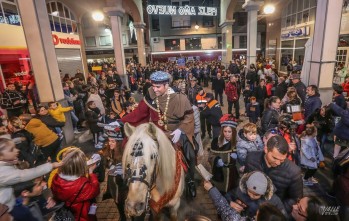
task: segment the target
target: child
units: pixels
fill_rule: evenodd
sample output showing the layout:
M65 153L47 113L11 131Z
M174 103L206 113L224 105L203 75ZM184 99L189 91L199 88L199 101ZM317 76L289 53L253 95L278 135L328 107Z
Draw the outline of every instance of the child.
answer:
M247 104L246 109L247 117L249 117L249 122L256 124L260 115L260 106L258 102L256 101L256 97L252 96L250 99L250 103Z
M59 201L65 202L65 206L69 208L72 212L76 220L82 220L89 221L96 220L95 216L89 215L89 210L91 205L91 201L98 196L99 192L99 183L97 177L93 172L96 167L96 162L89 167L87 166L86 157L84 153L78 148L71 148L63 159L63 166L59 168L58 173L54 176L51 187L52 193L55 199Z
M72 111L73 109L73 107L62 107L59 103L55 102L50 102L48 103L49 109L49 114L59 122L66 122L66 119L64 113L67 112ZM58 127L55 127L56 132L61 139L62 137L62 128Z
M313 176L317 170L319 162L324 160L324 158L316 139L316 127L312 124L307 124L306 127L305 131L302 133L301 138L301 150L300 154L301 158L301 165L305 167L306 169L303 180L304 180L304 185L308 186L312 186L313 184L318 182L313 178Z
M254 93L250 90L250 86L248 84L245 86L245 90L243 92L244 101L245 105L246 115L247 113L247 106L250 102L250 98L253 94Z
M86 114L87 124L93 136L95 147L99 149L102 148L102 144L103 143L99 142L99 137L103 131L103 129L96 124L101 120L102 116L101 117L100 111L96 106L94 102L95 101L90 101L88 102L87 103L87 110Z
M237 147L237 152L238 160L241 166L244 166L247 155L249 152L263 150L264 145L263 144L261 137L257 134L257 128L256 124L252 123L248 123L238 132Z
M12 185L22 182L28 181L41 176L48 173L53 169L60 167L63 163L46 163L37 167L29 169L23 170L17 169L15 165L17 164L19 151L15 146L15 143L11 140L3 138L0 138L0 200L0 204L4 204L8 206L11 212L15 203L15 197L13 194L13 190Z

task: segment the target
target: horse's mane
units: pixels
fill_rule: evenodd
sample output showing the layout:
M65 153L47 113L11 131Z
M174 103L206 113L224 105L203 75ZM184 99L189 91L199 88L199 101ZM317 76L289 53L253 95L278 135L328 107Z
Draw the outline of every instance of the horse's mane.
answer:
M145 164L149 169L152 162L152 157L157 156L158 169L157 172L157 181L156 183L158 191L162 194L168 191L170 191L173 186L175 177L176 169L176 154L172 144L163 131L153 124L151 123L145 123L138 126L129 138L124 151L123 158L123 169L125 175L125 170L127 165L133 157L131 157L131 153L133 149L134 144L139 140L143 143L143 156ZM152 171L147 171L147 176L151 175ZM154 139L157 141L155 143Z

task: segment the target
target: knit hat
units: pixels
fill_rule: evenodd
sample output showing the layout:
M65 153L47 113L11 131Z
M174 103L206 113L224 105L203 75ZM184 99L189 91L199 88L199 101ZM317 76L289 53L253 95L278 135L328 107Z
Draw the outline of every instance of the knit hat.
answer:
M123 136L121 131L120 128L120 124L116 121L117 122L113 122L105 126L104 127L104 132L107 136L108 138L112 138L116 140L123 140Z
M248 189L260 195L264 195L267 189L268 183L267 179L264 174L258 171L252 173L246 182L246 185Z
M170 79L170 78L169 74L163 71L157 71L152 74L151 75L150 77L151 83L160 84L165 83L169 83Z
M223 115L220 119L220 121L221 127L225 127L228 126L234 128L236 128L238 123L237 122L237 121L233 115L229 114L227 114Z

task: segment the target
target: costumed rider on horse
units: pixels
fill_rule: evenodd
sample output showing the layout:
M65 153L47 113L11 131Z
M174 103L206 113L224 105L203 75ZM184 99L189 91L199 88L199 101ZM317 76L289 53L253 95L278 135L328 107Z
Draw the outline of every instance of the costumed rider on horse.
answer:
M168 73L161 71L156 71L150 77L152 85L148 90L148 92L135 110L121 119L122 123L128 123L133 126L137 126L143 123L152 122L157 126L164 131L164 132L170 139L174 145L174 148L181 147L186 160L188 164L188 176L187 180L189 193L192 197L196 197L196 189L194 181L194 177L196 162L196 155L198 148L193 138L194 136L194 119L193 110L187 97L185 94L177 93L169 86L170 80L170 76Z

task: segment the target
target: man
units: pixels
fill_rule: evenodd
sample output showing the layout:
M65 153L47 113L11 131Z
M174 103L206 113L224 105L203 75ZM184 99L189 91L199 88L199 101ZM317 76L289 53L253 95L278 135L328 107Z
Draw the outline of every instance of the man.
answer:
M113 70L108 70L107 75L107 84L109 85L114 83L118 86L116 87L121 87L122 83L120 76L115 72L111 71Z
M264 102L267 97L268 97L267 92L267 90L265 85L265 81L263 78L261 81L260 79L259 85L255 88L254 93L254 97L255 95L256 99L260 106L260 113L262 114L264 110Z
M293 71L291 76L290 77L291 81L292 79L292 84L296 89L298 95L301 99L302 100L302 104L304 104L306 96L306 87L303 82L301 82L300 78L300 74L298 72L294 71Z
M283 98L287 92L287 85L285 81L285 78L283 77L279 77L278 80L278 85L276 87L275 92L275 96L277 96L281 99L283 99Z
M209 76L210 74L210 70L207 66L207 64L205 64L203 68L201 70L200 74L203 79L204 85L204 87L208 87Z
M196 97L200 90L201 92L202 88L198 85L197 84L197 79L194 77L190 79L190 84L186 91L186 93L191 104L196 104Z
M81 69L77 69L76 73L74 77L75 78L82 79L80 80L85 81L85 77L84 74L79 70Z
M287 155L289 147L288 143L281 135L276 135L269 138L264 148L264 152L251 152L247 155L245 167L245 172L260 171L264 172L273 182L273 183L276 188L276 193L284 204L287 213L289 214L292 210L292 206L297 202L297 199L301 198L303 194L303 185L301 171L299 167L292 162L287 159Z
M313 85L309 85L306 90L307 97L305 101L304 108L305 111L304 112L305 121L307 121L308 117L318 109L321 108L322 104L318 90L317 86Z
M232 62L231 60L228 68L231 74L239 74L240 72L239 68L236 63L235 60L232 60Z
M225 94L227 95L228 109L228 114L232 114L232 108L234 104L235 110L235 116L238 120L240 115L239 110L239 97L238 93L239 87L238 89L237 78L234 76L236 75L230 75L229 80L225 87Z
M212 127L212 133L213 139L219 136L221 128L220 121L219 121L223 114L220 106L217 100L214 99L212 93L206 93L206 94L205 98L207 102L206 105L201 113L202 116L209 122Z
M182 144L187 143L182 148L189 165L189 174L188 185L189 191L192 197L196 197L196 192L194 180L195 167L196 163L196 149L193 142L194 130L194 116L192 107L186 95L174 92L169 86L170 77L168 73L160 71L158 71L149 76L153 87L150 87L148 93L139 104L135 110L121 119L123 123L127 122L134 126L137 126L143 123L152 122L164 131L175 145L178 141Z
M217 78L215 79L214 80L212 84L212 89L215 93L215 99L218 100L218 95L219 97L220 105L223 106L223 92L225 89L225 82L223 78L222 80L221 73L217 73Z
M17 117L22 114L22 109L24 104L27 102L25 97L23 97L21 93L17 91L16 90L14 83L9 83L6 90L4 91L1 102L1 106L2 108L7 110L7 115L9 119L16 116Z

